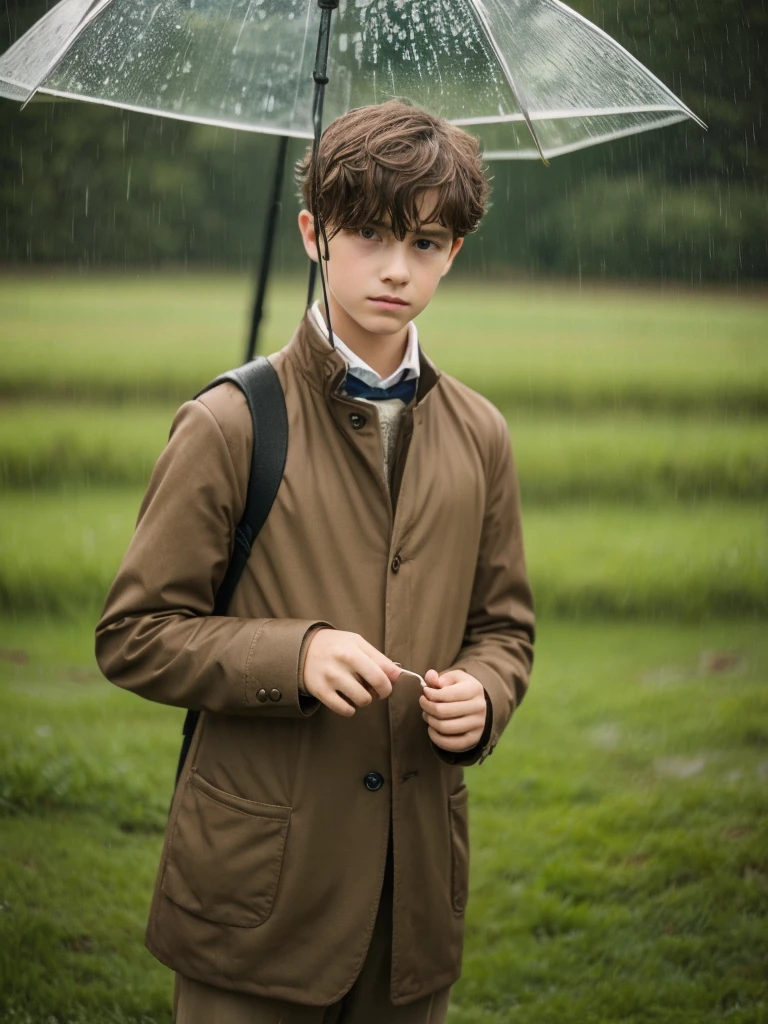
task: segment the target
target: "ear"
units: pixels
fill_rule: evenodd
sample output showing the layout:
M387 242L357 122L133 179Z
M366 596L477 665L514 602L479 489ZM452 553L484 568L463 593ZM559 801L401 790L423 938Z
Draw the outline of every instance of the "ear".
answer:
M441 276L445 276L451 268L454 259L457 254L463 245L464 239L463 237L457 237L454 241L446 264L442 271Z
M318 258L318 251L313 216L308 210L302 209L298 216L298 224L305 250L307 254L312 261L317 262Z

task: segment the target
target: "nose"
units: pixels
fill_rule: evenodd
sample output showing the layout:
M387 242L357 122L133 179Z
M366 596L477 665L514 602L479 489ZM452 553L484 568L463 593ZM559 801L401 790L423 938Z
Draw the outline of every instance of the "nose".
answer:
M394 240L392 244L388 245L385 250L386 255L380 273L380 279L384 282L389 282L401 286L407 284L410 280L410 271L408 263L408 251L406 241L400 242Z

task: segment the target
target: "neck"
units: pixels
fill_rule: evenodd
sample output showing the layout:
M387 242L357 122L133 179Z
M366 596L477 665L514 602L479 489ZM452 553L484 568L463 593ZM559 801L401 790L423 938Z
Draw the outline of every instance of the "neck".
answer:
M328 296L332 326L333 330L353 352L384 379L393 374L404 358L408 339L408 326L391 335L378 334L367 331L348 315L330 292ZM327 320L323 301L320 301L320 309L324 320Z

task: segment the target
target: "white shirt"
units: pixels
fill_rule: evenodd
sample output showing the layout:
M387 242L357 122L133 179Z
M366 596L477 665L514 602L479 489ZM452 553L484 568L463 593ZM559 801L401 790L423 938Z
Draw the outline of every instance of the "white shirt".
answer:
M354 376L369 386L385 388L393 385L400 380L418 379L420 371L417 328L412 320L408 326L408 334L405 354L399 366L391 375L384 379L345 344L334 330L334 345L343 357ZM321 311L320 304L317 300L311 307L311 313L316 324L327 340L330 336Z
M353 352L338 336L334 330L334 345L345 360L353 375L367 385L375 387L389 387L397 382L406 370L403 380L418 379L420 371L417 328L411 321L408 326L408 335L405 354L398 368L383 381L378 373ZM391 476L400 426L406 406L402 399L392 398L374 401L359 399L376 407L381 434L384 478L391 486ZM310 312L318 328L328 340L329 334L325 321L320 310L320 304L316 301L312 306Z

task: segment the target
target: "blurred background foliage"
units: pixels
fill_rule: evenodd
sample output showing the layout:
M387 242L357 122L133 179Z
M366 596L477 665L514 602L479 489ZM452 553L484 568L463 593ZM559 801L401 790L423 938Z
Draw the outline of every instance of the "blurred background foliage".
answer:
M600 279L746 282L764 279L768 264L768 154L757 145L764 128L766 89L764 42L768 20L766 0L729 0L703 4L696 0L575 0L572 6L605 29L677 93L710 127L706 133L694 125L679 125L557 159L549 169L527 162L495 163L491 169L494 180L493 207L478 237L471 239L459 269L463 273L575 276ZM81 268L203 265L245 269L257 263L267 187L277 140L77 103L38 103L21 112L16 104L1 103L2 170L0 197L6 223L0 239L0 261L17 264L64 262ZM0 20L0 50L4 49L52 5L46 0L6 0L7 18ZM294 270L305 262L293 226L294 186L287 180L276 264L279 269ZM296 160L303 146L294 143L289 157Z
M767 0L573 0L573 5L616 37L708 122L709 132L682 124L541 164L495 164L493 208L418 324L436 364L492 399L508 418L522 492L525 543L539 626L532 692L493 758L471 775L473 868L464 975L454 994L449 1024L702 1024L767 1024L768 992L764 935L768 934L768 527L768 320L762 283L768 270L768 158L764 114ZM161 848L182 715L106 685L93 659L93 625L132 531L141 497L178 405L241 356L276 140L76 103L0 103L0 738L0 1020L24 1024L170 1024L171 975L141 947L145 913ZM294 189L289 180L261 350L284 345L305 308ZM2 50L51 5L41 0L6 0L0 25Z

